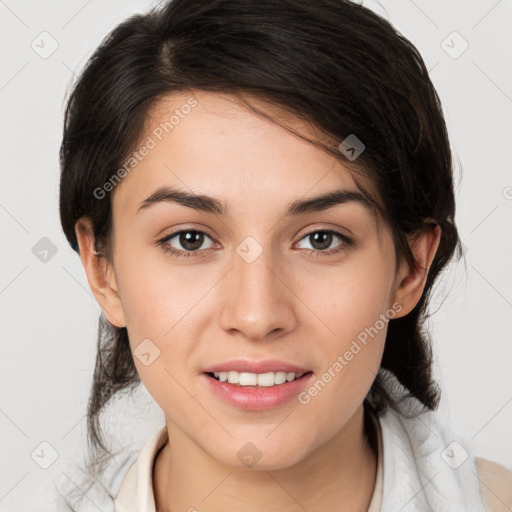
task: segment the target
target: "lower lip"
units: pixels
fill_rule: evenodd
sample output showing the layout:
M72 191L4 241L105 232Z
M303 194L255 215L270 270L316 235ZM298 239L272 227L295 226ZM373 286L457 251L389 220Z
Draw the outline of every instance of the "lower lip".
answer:
M246 386L240 386L224 382L220 382L206 373L202 374L213 392L219 397L229 404L243 410L260 411L276 408L286 403L297 396L308 384L314 373L311 372L304 375L299 379L270 387Z

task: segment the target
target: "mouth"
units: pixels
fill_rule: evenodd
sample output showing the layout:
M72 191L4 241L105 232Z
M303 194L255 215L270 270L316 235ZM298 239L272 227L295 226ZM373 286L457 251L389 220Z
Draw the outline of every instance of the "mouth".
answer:
M203 369L202 375L207 386L214 396L230 406L239 410L252 411L261 411L274 409L290 403L311 383L314 373L306 368L281 360L250 361L246 360L232 360Z
M256 388L261 387L277 387L287 383L297 381L308 377L314 372L308 371L299 373L282 371L261 373L256 373L232 371L227 371L223 372L204 372L207 376L219 382L223 382L228 383L234 386L243 387L252 387Z

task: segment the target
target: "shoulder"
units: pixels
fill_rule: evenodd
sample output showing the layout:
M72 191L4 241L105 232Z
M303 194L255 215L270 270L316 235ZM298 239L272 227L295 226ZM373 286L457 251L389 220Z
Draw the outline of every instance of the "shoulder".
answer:
M475 462L479 477L481 494L487 512L510 512L512 509L512 470L498 463L482 457L475 457Z

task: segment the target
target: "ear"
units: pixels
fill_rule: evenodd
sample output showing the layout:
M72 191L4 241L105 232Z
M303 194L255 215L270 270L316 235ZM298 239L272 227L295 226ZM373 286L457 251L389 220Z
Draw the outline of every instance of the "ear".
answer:
M429 269L439 246L441 235L441 229L439 225L434 225L436 226L423 232L416 236L409 238L409 245L417 263L417 269L412 269L409 264L404 263L399 272L395 289L394 301L402 305L400 312L396 317L401 317L407 315L416 306L420 299L424 289Z
M95 240L94 233L90 219L83 217L76 222L75 227L81 261L86 273L90 288L103 311L104 315L111 324L117 327L126 327L125 317L120 299L114 270L112 266L108 261L105 255L96 252Z

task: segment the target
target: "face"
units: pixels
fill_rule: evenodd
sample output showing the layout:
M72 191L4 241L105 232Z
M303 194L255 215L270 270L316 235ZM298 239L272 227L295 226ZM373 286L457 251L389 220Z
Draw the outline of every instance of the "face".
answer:
M145 387L164 411L167 422L213 458L231 466L241 466L243 450L262 453L259 467L280 468L295 464L334 437L361 406L380 365L388 320L397 314L394 246L386 228L379 232L373 211L358 199L355 181L341 162L286 129L249 111L229 96L202 92L167 97L152 113L147 133L141 141L149 150L113 190L113 287L118 290L122 324L127 328L137 370ZM262 385L248 387L219 382L205 372L236 371L258 375L276 372L305 373L300 379L271 386L264 385L274 374L256 378ZM349 199L320 208L310 200L342 189ZM210 197L210 201L185 199L185 194ZM289 119L289 124L306 132L307 127ZM178 113L169 129L169 117L177 109ZM298 202L305 202L310 207L290 208Z

